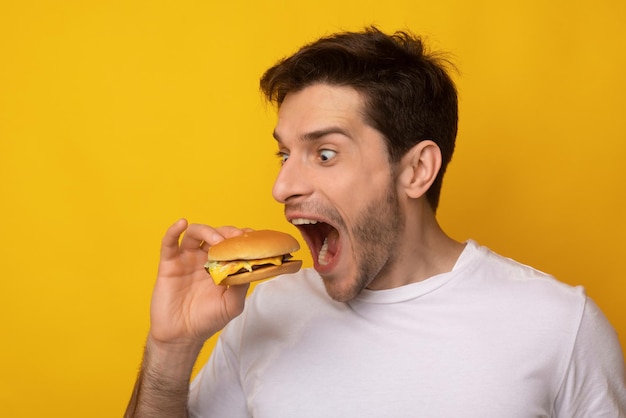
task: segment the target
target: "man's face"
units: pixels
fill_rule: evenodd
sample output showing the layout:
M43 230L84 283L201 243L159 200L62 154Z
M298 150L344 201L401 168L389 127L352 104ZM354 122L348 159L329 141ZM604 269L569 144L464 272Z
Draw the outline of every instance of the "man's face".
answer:
M373 281L379 279L385 267L393 261L393 252L403 224L394 183L394 178L382 134L364 122L362 96L353 88L316 84L297 92L288 94L280 108L275 134L283 164L274 185L273 194L276 200L284 204L287 219L299 228L312 253L315 268L322 277L328 294L336 300L345 301L352 299Z

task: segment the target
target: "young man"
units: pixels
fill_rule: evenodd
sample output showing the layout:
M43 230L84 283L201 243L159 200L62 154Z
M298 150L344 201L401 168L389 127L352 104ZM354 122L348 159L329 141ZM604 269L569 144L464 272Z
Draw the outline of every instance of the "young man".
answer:
M247 286L216 287L203 269L207 247L242 232L234 228L189 225L183 219L170 227L163 240L160 266L151 309L151 327L141 372L126 416L271 417L626 417L626 393L622 352L610 324L581 288L571 288L540 272L497 255L471 241L459 243L446 235L435 218L443 174L452 155L457 127L457 101L455 89L440 60L424 51L420 40L402 32L389 36L373 28L357 33L343 33L316 41L267 71L260 82L263 92L279 106L278 120L274 133L282 163L272 194L284 205L286 219L299 228L314 257L314 268L261 284L244 304ZM206 339L224 327L211 358L188 390L188 382L196 357Z

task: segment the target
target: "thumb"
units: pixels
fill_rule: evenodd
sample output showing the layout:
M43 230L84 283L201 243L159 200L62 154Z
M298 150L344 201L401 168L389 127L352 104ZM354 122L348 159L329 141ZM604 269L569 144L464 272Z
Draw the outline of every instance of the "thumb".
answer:
M245 300L250 284L246 283L247 284L236 285L232 285L228 287L223 296L226 310L226 314L229 321L242 313L245 305Z

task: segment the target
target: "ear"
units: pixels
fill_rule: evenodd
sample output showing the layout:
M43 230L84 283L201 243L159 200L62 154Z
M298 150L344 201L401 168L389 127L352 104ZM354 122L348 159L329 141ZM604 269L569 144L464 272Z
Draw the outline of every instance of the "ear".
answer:
M405 194L411 198L418 198L423 196L435 180L440 170L442 163L441 151L437 144L431 140L423 140L410 149L402 158L400 164L399 183L398 185Z

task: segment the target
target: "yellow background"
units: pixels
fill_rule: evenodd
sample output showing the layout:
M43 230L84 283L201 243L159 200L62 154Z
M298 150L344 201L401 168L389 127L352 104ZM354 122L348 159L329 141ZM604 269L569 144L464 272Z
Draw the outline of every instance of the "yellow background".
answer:
M426 36L434 47L449 50L458 66L461 117L457 151L445 183L439 218L447 231L460 241L471 237L499 252L549 272L568 283L584 285L606 313L626 346L626 285L624 281L626 181L625 98L626 4L623 0L573 1L360 0L301 2L283 0L214 2L204 1L4 0L0 5L0 69L1 281L0 408L5 417L120 417L130 394L148 326L148 310L160 239L166 227L181 216L196 222L294 230L283 221L281 207L273 202L269 190L278 167L271 133L275 111L264 104L257 90L259 75L278 59L322 34L376 24L386 31L407 28Z

